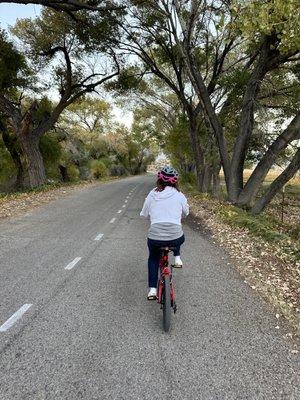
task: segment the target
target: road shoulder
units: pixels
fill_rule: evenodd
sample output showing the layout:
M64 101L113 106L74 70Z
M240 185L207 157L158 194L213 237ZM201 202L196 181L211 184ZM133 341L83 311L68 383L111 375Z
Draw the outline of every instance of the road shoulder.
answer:
M286 331L286 337L294 339L298 349L294 351L299 352L300 336L300 313L299 270L297 266L294 262L288 262L279 257L276 253L276 248L271 244L259 239L253 235L245 228L239 228L231 226L220 219L215 210L214 206L210 206L208 201L203 201L192 195L188 196L192 211L186 222L193 230L197 231L222 248L230 258L232 264L252 290L258 293L268 304L272 309L278 321L278 329L282 329Z

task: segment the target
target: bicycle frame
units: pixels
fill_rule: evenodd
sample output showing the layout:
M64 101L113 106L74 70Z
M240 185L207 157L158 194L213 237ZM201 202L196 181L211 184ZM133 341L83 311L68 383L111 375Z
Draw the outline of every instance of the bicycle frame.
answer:
M171 307L173 307L175 313L176 311L175 297L175 292L174 287L172 281L172 265L170 268L169 261L169 253L171 250L166 248L162 250L162 253L160 259L160 263L159 267L160 269L160 276L158 281L157 296L157 302L162 305L163 299L163 292L164 288L165 276L169 276L170 278L170 287L171 303Z

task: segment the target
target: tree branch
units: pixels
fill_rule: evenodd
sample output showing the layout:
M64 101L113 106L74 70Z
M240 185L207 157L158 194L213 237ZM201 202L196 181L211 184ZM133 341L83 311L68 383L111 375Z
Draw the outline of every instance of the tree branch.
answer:
M260 198L257 201L251 209L251 213L255 215L260 213L270 202L279 191L296 173L300 167L300 149L299 147L290 163L287 167L271 184L264 195Z
M115 11L121 10L125 9L125 6L120 6L116 4L112 1L106 1L100 0L99 3L103 3L103 6L99 5L94 5L95 2L91 1L69 0L9 0L9 3L20 4L35 4L48 7L53 9L57 11L63 11L69 13L77 12L83 10L102 12ZM0 4L3 3L7 3L7 0L0 0Z

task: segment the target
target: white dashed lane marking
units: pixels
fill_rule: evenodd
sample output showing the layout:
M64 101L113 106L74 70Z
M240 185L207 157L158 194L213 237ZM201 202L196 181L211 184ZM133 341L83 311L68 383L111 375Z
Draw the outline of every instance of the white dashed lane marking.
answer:
M64 268L67 270L71 270L81 259L81 257L77 257Z
M0 332L4 332L11 328L25 313L32 305L33 304L24 304L21 308L14 313L5 323L0 326Z
M101 233L97 235L94 240L96 241L100 241L104 235L104 234Z
M112 218L110 221L110 223L114 223L116 219L117 218Z
M121 208L120 211L119 209L117 213L120 214L122 212Z

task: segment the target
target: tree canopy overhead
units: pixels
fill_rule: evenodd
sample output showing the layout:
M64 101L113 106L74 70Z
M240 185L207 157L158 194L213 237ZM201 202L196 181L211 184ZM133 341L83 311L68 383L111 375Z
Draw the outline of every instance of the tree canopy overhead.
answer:
M217 180L221 166L225 176L228 199L235 204L259 213L299 168L299 151L297 147L300 119L299 111L300 101L299 65L300 49L299 2L292 0L166 0L78 1L33 1L11 1L20 4L40 4L44 6L41 16L34 20L20 19L12 31L22 47L16 47L3 34L0 45L0 108L2 115L2 132L16 137L21 151L20 157L21 165L25 155L35 144L29 138L40 137L54 127L63 111L69 106L82 129L84 120L93 132L107 118L100 104L88 104L87 95L107 90L125 101L127 107L133 106L135 121L130 134L136 136L132 145L124 131L121 149L127 148L138 157L135 147L148 132L164 145L168 143L168 151L173 154L175 163L178 146L167 141L171 138L184 146L184 152L177 159L183 170L195 173L199 190L206 191L212 186L210 181ZM278 162L284 166L283 172L265 194L262 190L262 185L267 173ZM253 172L246 183L242 172L249 163L254 164ZM57 92L56 102L47 102L47 92ZM30 133L24 141L23 127ZM12 62L10 70L5 67L10 58ZM26 166L34 161L27 157Z
M71 16L71 17L76 19L76 14L80 11L90 11L100 13L106 13L110 11L119 11L125 8L116 1L108 0L57 0L13 0L9 3L28 5L26 4L34 4L43 6L48 7L56 11L61 11L65 12ZM3 3L7 3L7 0L0 0L0 4Z

